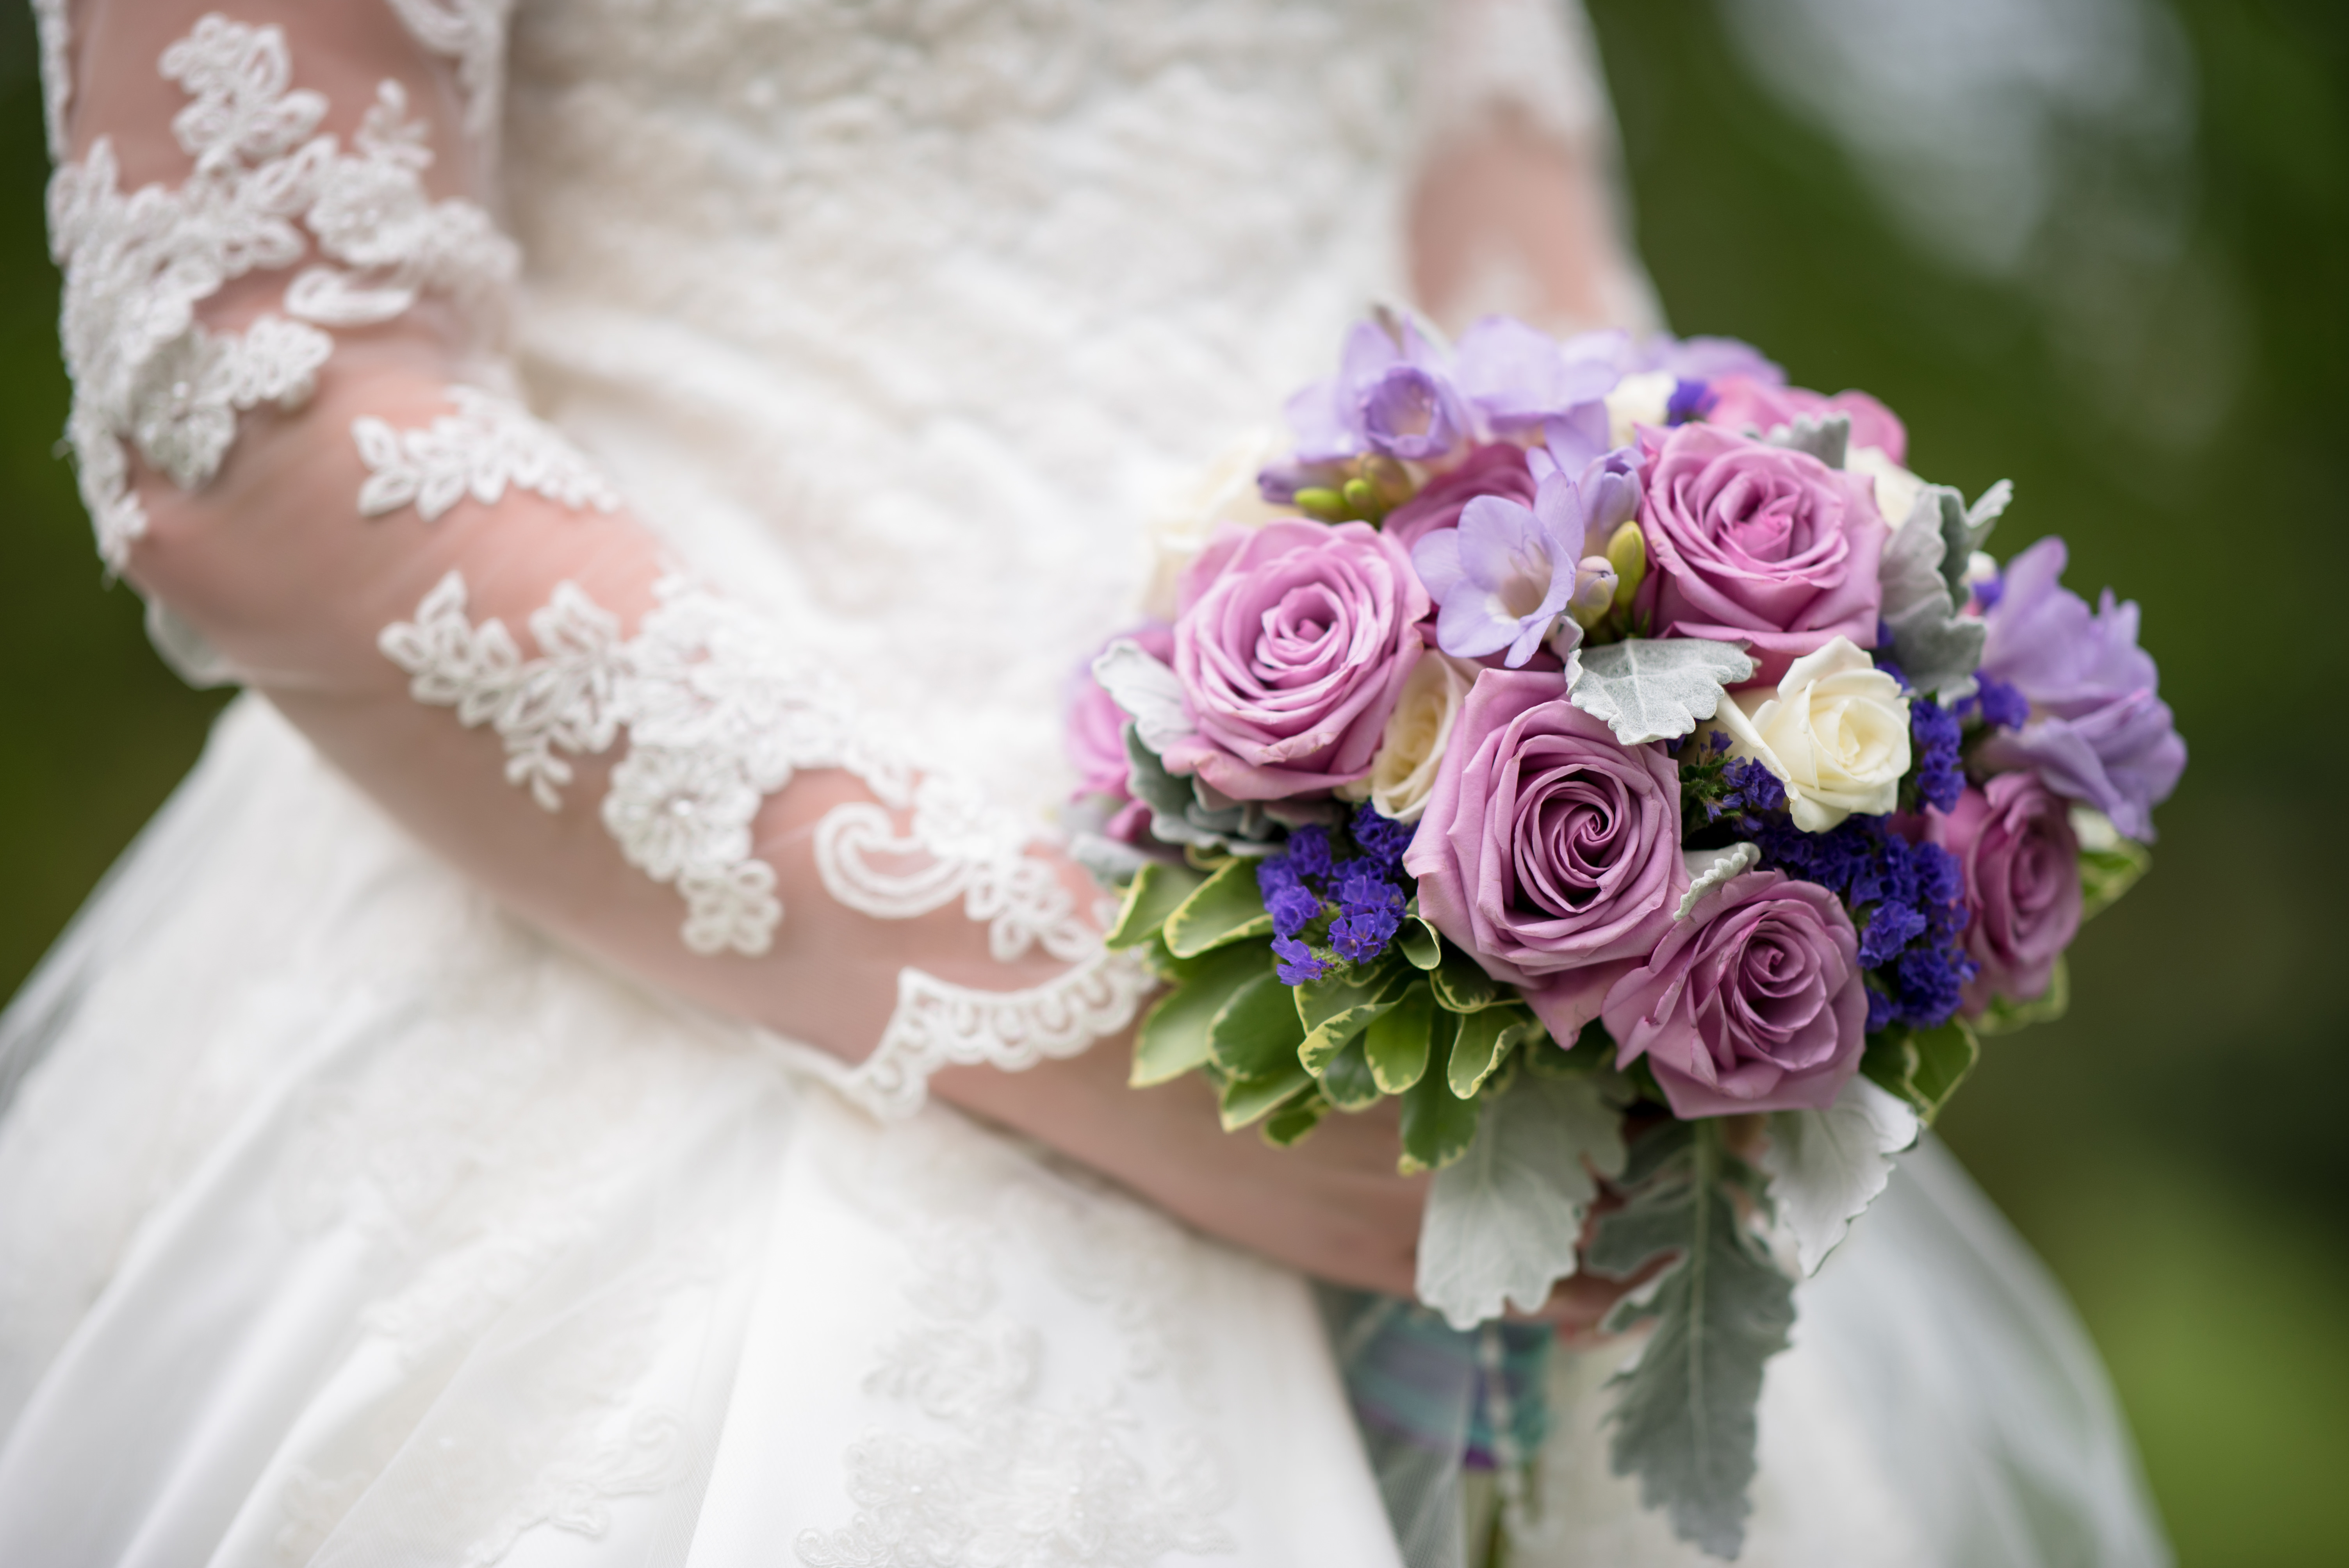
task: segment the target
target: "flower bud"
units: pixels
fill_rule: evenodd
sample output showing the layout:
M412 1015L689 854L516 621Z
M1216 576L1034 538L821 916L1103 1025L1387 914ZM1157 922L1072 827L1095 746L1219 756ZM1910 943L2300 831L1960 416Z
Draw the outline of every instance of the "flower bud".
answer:
M1626 611L1646 574L1648 562L1644 536L1636 521L1627 521L1617 530L1606 547L1606 556L1613 570L1615 580L1612 603L1615 609Z
M1576 588L1568 608L1574 620L1586 629L1593 627L1609 613L1617 593L1618 580L1616 570L1607 558L1595 555L1583 558L1578 564Z

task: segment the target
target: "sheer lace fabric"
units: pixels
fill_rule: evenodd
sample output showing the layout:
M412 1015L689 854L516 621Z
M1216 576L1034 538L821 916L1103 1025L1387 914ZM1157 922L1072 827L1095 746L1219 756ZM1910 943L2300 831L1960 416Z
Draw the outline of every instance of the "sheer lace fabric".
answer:
M637 562L616 573L613 541L548 526L497 526L508 493L527 493L571 512L618 513L618 492L573 445L506 398L465 384L445 388L451 412L404 429L372 413L348 422L360 466L357 517L379 520L370 554L396 570L345 574L346 591L266 595L208 590L253 548L252 511L300 510L311 556L335 555L336 526L309 509L349 459L321 444L310 420L269 432L273 482L240 486L235 511L203 504L247 410L267 401L292 415L310 401L338 331L380 326L459 364L499 339L518 253L473 200L429 194L432 128L409 114L410 86L386 74L344 151L323 94L298 83L295 38L348 55L354 43L329 22L254 25L208 14L160 51L161 76L187 95L169 129L192 166L183 182L121 192L111 133L57 173L51 211L67 286L65 336L78 391L71 429L103 555L138 578L233 666L266 635L276 649L247 671L260 686L302 688L297 719L318 733L387 723L369 675L333 651L384 612L386 588L409 562L450 562L435 586L374 640L416 698L498 737L507 778L555 814L582 759L627 747L604 773L600 818L625 862L683 898L682 944L692 955L778 959L768 990L806 973L775 940L790 878L755 842L807 837L814 881L839 905L901 929L861 934L879 959L894 952L917 979L817 1017L796 997L751 1009L765 1022L853 1054L879 1036L872 1104L901 1112L917 1102L926 1071L950 1059L1015 1066L1077 1049L1129 1021L1144 980L1137 967L1101 953L1069 868L1045 858L1038 833L957 785L860 714L846 690L780 627L660 565L658 547L623 514L605 526ZM389 64L457 102L466 133L485 138L497 108L505 7L411 0L392 7L423 52ZM360 780L432 819L496 809L463 773L385 780L392 754L376 743ZM526 614L532 654L499 617L471 617L467 568L494 562L508 596L538 581L547 600ZM206 302L247 274L283 284L278 306L230 331L206 324ZM171 549L133 555L150 528L129 452L181 490ZM845 771L869 791L815 818L781 796L802 771ZM625 960L636 933L598 919L574 872L562 924ZM573 579L575 562L596 558L642 607L636 627ZM985 934L978 948L938 923L904 924L958 903ZM500 872L525 900L547 873L514 853ZM488 511L460 540L429 531L461 502ZM698 994L736 1006L760 981L730 975ZM962 1028L942 1055L936 1009L950 999ZM894 992L916 1017L874 1028ZM409 321L428 296L451 307L442 322ZM356 369L336 411L370 386ZM694 989L689 967L654 966Z

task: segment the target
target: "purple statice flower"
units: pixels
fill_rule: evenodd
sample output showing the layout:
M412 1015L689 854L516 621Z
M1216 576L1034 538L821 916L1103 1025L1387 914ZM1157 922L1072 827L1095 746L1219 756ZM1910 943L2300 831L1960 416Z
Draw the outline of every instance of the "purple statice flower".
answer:
M1930 923L1927 914L1910 903L1886 903L1875 909L1861 937L1859 950L1861 965L1872 969L1895 960L1916 937L1924 934Z
M1962 727L1957 715L1940 707L1930 698L1918 694L1910 701L1910 719L1920 795L1930 804L1945 812L1954 808L1965 782L1961 753Z
M2005 585L2002 575L1994 573L1987 578L1972 580L1971 585L1974 606L1979 614L1986 615L2000 603L2003 597Z
M2173 791L2186 765L2187 752L2169 709L2158 697L2155 661L2137 645L2138 610L2134 603L2118 603L2106 589L2096 610L2059 584L2067 556L2062 540L2051 536L2033 544L2009 562L1994 602L1983 616L1988 628L1981 671L2013 689L2028 703L2029 719L2013 733L1995 733L1980 747L1981 761L1996 770L2032 769L2055 792L2104 811L2121 833L2145 841L2154 838L2151 810Z
M1405 319L1392 331L1379 322L1358 323L1347 336L1338 377L1307 387L1289 400L1285 412L1299 439L1294 460L1306 465L1334 462L1372 452L1399 459L1426 460L1444 457L1472 436L1472 411L1457 387L1444 352Z
M1336 965L1330 961L1322 959L1304 942L1294 938L1276 936L1271 944L1277 959L1276 975L1282 984L1294 986L1319 980L1326 976Z
M1358 807L1350 826L1355 841L1368 856L1390 874L1399 876L1402 858L1415 834L1415 826L1383 817L1367 800Z
M1977 693L1959 705L1961 714L1977 707L1985 724L1997 727L2019 730L2029 721L2030 704L2018 688L1993 676L1977 674Z
M1682 377L1678 379L1667 401L1667 424L1677 426L1704 418L1719 401L1705 380Z
M1889 1026L1895 1020L1898 1005L1890 995L1871 987L1868 995L1868 1010L1865 1031L1873 1034Z
M1920 1029L1937 1028L1949 1020L1961 1004L1963 985L1974 976L1978 966L1956 944L1931 943L1913 946L1902 954L1893 970L1896 986L1894 1016L1896 1020Z
M1340 913L1330 927L1331 944L1340 955L1353 962L1365 962L1381 954L1399 929L1405 902L1402 892L1377 872L1361 867L1359 861L1340 877L1337 891Z
M1464 508L1457 529L1424 535L1413 551L1413 564L1438 607L1437 641L1444 652L1460 657L1479 657L1504 651L1509 667L1522 667L1568 611L1613 592L1613 572L1601 556L1584 557L1592 532L1602 548L1608 535L1637 511L1640 490L1636 478L1609 469L1602 461L1585 468L1578 480L1555 471L1540 481L1531 509L1500 496L1479 496Z
M1293 828L1282 855L1294 868L1298 877L1309 884L1320 882L1330 875L1333 862L1333 853L1327 828L1316 823L1308 823Z
M1292 861L1286 854L1275 854L1260 861L1256 868L1259 890L1278 937L1296 938L1322 912L1320 897L1304 885Z
M1504 316L1487 316L1469 327L1455 346L1453 359L1455 386L1493 432L1504 435L1544 426L1560 418L1587 418L1595 409L1603 434L1605 424L1603 399L1621 377L1619 345L1578 339L1568 346L1522 322Z

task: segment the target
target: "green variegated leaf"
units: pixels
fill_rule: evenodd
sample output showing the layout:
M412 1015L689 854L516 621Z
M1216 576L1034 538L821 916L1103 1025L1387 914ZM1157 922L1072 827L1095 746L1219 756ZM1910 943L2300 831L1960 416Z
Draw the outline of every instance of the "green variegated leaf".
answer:
M1304 1033L1288 988L1270 969L1266 969L1232 993L1211 1020L1208 1032L1211 1060L1226 1073L1235 1078L1252 1078L1276 1075L1296 1061Z
M1979 1043L1973 1029L1964 1018L1954 1018L1931 1031L1915 1031L1898 1026L1870 1037L1861 1063L1863 1072L1881 1087L1907 1099L1929 1126L1979 1058Z
M1454 1096L1445 1072L1427 1069L1402 1097L1402 1131L1403 1153L1399 1168L1406 1174L1421 1170L1441 1170L1464 1155L1474 1137L1477 1119L1476 1102ZM1461 1016L1437 1011L1430 1051L1449 1052Z
M1211 1057L1210 1030L1215 1017L1235 993L1259 976L1271 976L1273 959L1268 947L1245 944L1218 950L1202 959L1175 965L1182 974L1171 990L1153 1006L1137 1032L1131 1083L1139 1088L1164 1082L1205 1065Z
M1665 1513L1677 1535L1716 1557L1735 1558L1742 1546L1755 1463L1756 1411L1767 1360L1785 1346L1794 1317L1793 1287L1739 1215L1732 1189L1754 1190L1751 1173L1723 1150L1717 1121L1668 1122L1641 1137L1631 1150L1624 1206L1601 1217L1586 1259L1592 1272L1622 1280L1661 1253L1676 1254L1649 1296L1629 1298L1608 1320L1610 1330L1651 1319L1655 1328L1635 1361L1613 1377L1611 1466L1617 1474L1637 1477L1643 1504Z
M1262 1077L1228 1079L1221 1088L1221 1122L1226 1132L1237 1130L1265 1118L1310 1089L1314 1079L1292 1060L1284 1070Z
M2069 1010L2070 988L2067 961L2061 955L2056 958L2047 988L2035 997L2017 1001L1993 995L1981 1015L1970 1021L1976 1036L1984 1037L2013 1033L2027 1026L2057 1021Z
M1447 1076L1452 1091L1462 1099L1473 1099L1487 1080L1500 1068L1514 1047L1539 1033L1539 1026L1527 1010L1516 1006L1489 1008L1461 1016L1459 1029L1449 1058Z
M1247 937L1268 937L1272 931L1271 915L1265 910L1253 861L1234 858L1203 882L1166 917L1164 935L1169 949L1176 957L1189 958Z
M1319 1094L1309 1092L1285 1104L1267 1117L1262 1130L1266 1141L1278 1147L1291 1147L1313 1130L1330 1109L1330 1102Z
M1434 970L1442 960L1442 939L1433 927L1423 918L1414 913L1406 915L1395 938L1395 944L1412 966L1423 972Z
M1111 948L1125 948L1143 944L1160 933L1169 916L1206 880L1189 868L1162 861L1152 861L1143 866L1128 887L1116 922L1102 940Z
M1366 1049L1367 1030L1350 1038L1325 1064L1319 1077L1324 1095L1340 1110L1354 1111L1368 1109L1381 1098L1381 1089L1371 1068Z
M1401 997L1394 1007L1378 1017L1364 1030L1363 1040L1367 1064L1380 1090L1390 1095L1402 1094L1422 1080L1429 1064L1432 1049L1431 1035L1440 1016L1448 1021L1453 1015L1439 1013L1433 994L1426 987L1413 987Z
M1527 1312L1541 1307L1557 1282L1574 1274L1583 1219L1597 1190L1597 1177L1618 1175L1625 1163L1619 1111L1626 1097L1619 1080L1588 1073L1555 1079L1526 1075L1506 1092L1487 1092L1481 1105L1476 1132L1464 1158L1437 1173L1430 1187L1417 1257L1416 1295L1461 1329L1500 1315L1509 1303Z
M1413 971L1390 956L1371 965L1352 966L1323 979L1306 983L1295 989L1295 1005L1307 1031L1299 1056L1309 1072L1319 1072L1345 1042L1394 1006Z
M1474 1012L1495 1006L1508 999L1503 988L1459 948L1445 944L1439 965L1429 975L1437 1001L1444 1009L1456 1013Z
M2115 835L2110 845L2091 849L2084 846L2078 857L2083 895L2082 920L2086 920L2112 905L2149 870L2150 855L2145 845Z

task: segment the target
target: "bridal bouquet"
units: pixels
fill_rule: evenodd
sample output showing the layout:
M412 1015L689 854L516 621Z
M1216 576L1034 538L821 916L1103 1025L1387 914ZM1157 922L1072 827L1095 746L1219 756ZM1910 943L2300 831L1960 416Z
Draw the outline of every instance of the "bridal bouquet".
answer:
M1482 321L1448 349L1413 323L1383 315L1351 330L1338 374L1290 400L1291 444L1174 540L1169 615L1112 642L1092 664L1071 733L1099 813L1090 857L1125 885L1111 945L1138 949L1166 983L1137 1036L1136 1084L1201 1071L1219 1087L1224 1122L1289 1144L1328 1116L1399 1099L1404 1167L1434 1171L1419 1254L1418 1294L1460 1330L1541 1304L1575 1273L1643 1281L1608 1326L1653 1326L1615 1388L1612 1459L1684 1537L1725 1558L1741 1548L1764 1362L1788 1342L1795 1278L1817 1267L1976 1061L1983 1039L2064 1010L2064 953L2081 923L2145 870L2152 807L2173 789L2186 760L2128 603L2091 606L2061 585L2064 546L2046 538L2001 566L1982 550L2011 494L2003 481L1973 501L1908 471L1902 424L1873 397L1806 392L1741 343L1551 337L1505 317Z

